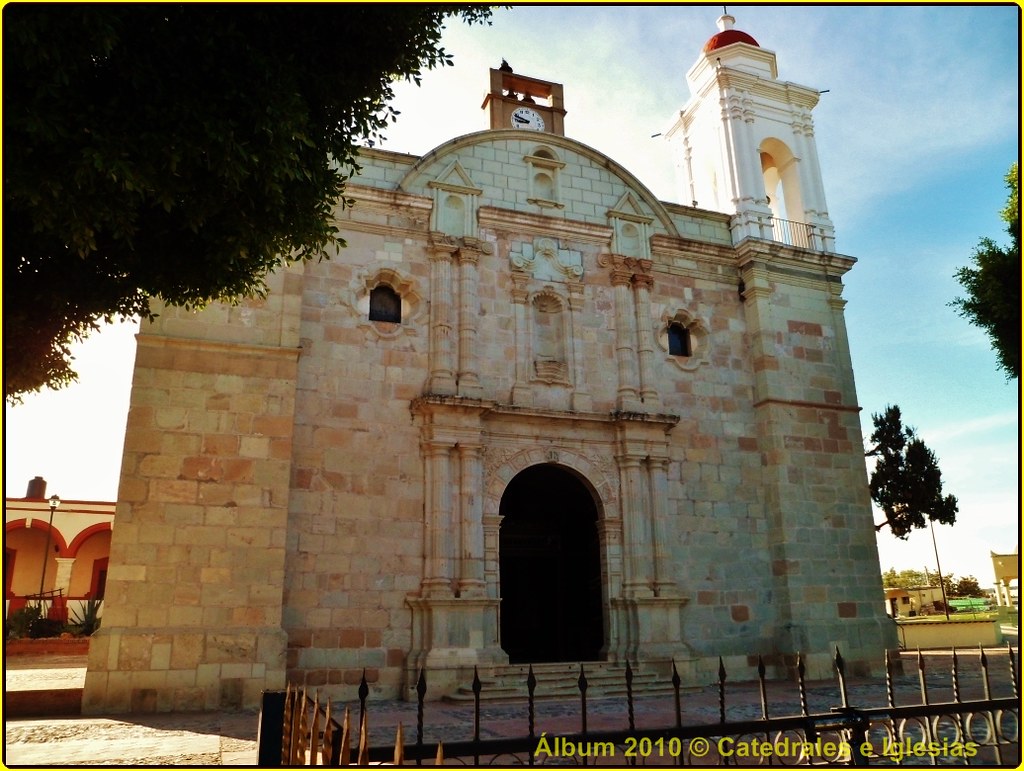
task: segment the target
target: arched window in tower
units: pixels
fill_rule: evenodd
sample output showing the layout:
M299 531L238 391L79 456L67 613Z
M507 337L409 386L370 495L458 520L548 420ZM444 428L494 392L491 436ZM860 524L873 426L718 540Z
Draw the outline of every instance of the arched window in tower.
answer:
M371 290L369 298L369 320L400 324L402 320L402 303L400 295L391 287L385 284L380 284Z
M668 344L669 354L673 356L684 357L688 357L692 355L692 347L689 330L680 323L674 322L669 325L667 330L668 334Z
M760 158L766 199L774 217L773 230L775 240L794 246L809 247L809 231L808 218L804 208L799 176L799 161L785 143L770 137L762 142L760 148Z

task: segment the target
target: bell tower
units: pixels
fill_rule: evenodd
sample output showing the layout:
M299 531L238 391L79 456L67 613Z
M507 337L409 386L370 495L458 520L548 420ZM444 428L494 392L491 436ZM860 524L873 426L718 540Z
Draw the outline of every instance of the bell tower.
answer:
M828 215L815 142L811 112L818 102L819 90L779 80L775 52L762 48L751 35L734 28L735 18L726 14L717 19L719 31L706 42L697 60L686 75L691 97L665 134L672 144L679 174L681 202L734 215L731 225L735 244L748 237L779 241L794 246L829 252L834 251L834 230Z
M561 84L515 74L507 62L503 59L499 69L490 69L490 90L482 105L482 109L489 109L491 130L512 128L545 132L564 136L564 119L563 88Z

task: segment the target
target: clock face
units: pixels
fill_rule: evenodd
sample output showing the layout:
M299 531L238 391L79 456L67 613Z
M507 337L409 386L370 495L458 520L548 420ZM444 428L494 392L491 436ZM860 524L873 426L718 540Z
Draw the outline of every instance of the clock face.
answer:
M511 124L513 128L527 129L541 131L545 130L545 124L542 116L536 111L527 107L519 107L511 114Z

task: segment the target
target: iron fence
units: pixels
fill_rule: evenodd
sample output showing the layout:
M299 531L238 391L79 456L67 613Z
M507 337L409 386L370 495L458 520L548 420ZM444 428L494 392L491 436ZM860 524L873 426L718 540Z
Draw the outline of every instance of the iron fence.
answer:
M893 661L886 654L885 705L870 707L852 705L845 663L837 648L833 659L838 702L826 711L810 710L803 658L797 657L795 687L800 711L782 715L772 715L764 660L757 658L758 718L728 720L727 699L728 674L720 658L717 682L718 721L684 724L682 704L686 695L674 663L671 680L673 724L643 729L636 722L632 667L626 662L625 673L624 727L614 730L588 730L587 677L582 663L577 677L579 730L553 736L536 730L537 681L531 666L527 672L525 708L526 733L520 736L481 739L481 702L485 686L474 673L472 739L428 743L424 733L426 675L420 672L416 687L416 740L407 743L400 722L392 744L370 744L368 686L364 676L358 691L358 732L354 732L348 707L339 723L330 705L295 689L264 692L260 721L258 766L379 764L455 765L670 765L674 766L755 765L975 765L1016 767L1020 760L1018 670L1013 647L1006 645L1009 677L1000 684L1009 695L994 696L988 652L979 647L980 683L973 683L974 694L963 687L960 654L953 649L949 683L951 699L936 702L924 655L919 650L916 657L919 703L898 703Z

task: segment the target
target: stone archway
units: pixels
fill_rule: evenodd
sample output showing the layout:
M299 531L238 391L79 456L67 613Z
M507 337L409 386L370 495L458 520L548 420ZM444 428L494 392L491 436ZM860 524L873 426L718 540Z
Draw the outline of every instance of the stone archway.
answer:
M522 469L509 483L500 501L499 560L501 595L501 645L513 663L597 660L604 647L604 604L602 600L601 550L598 529L598 507L594 496L576 473L551 462Z

